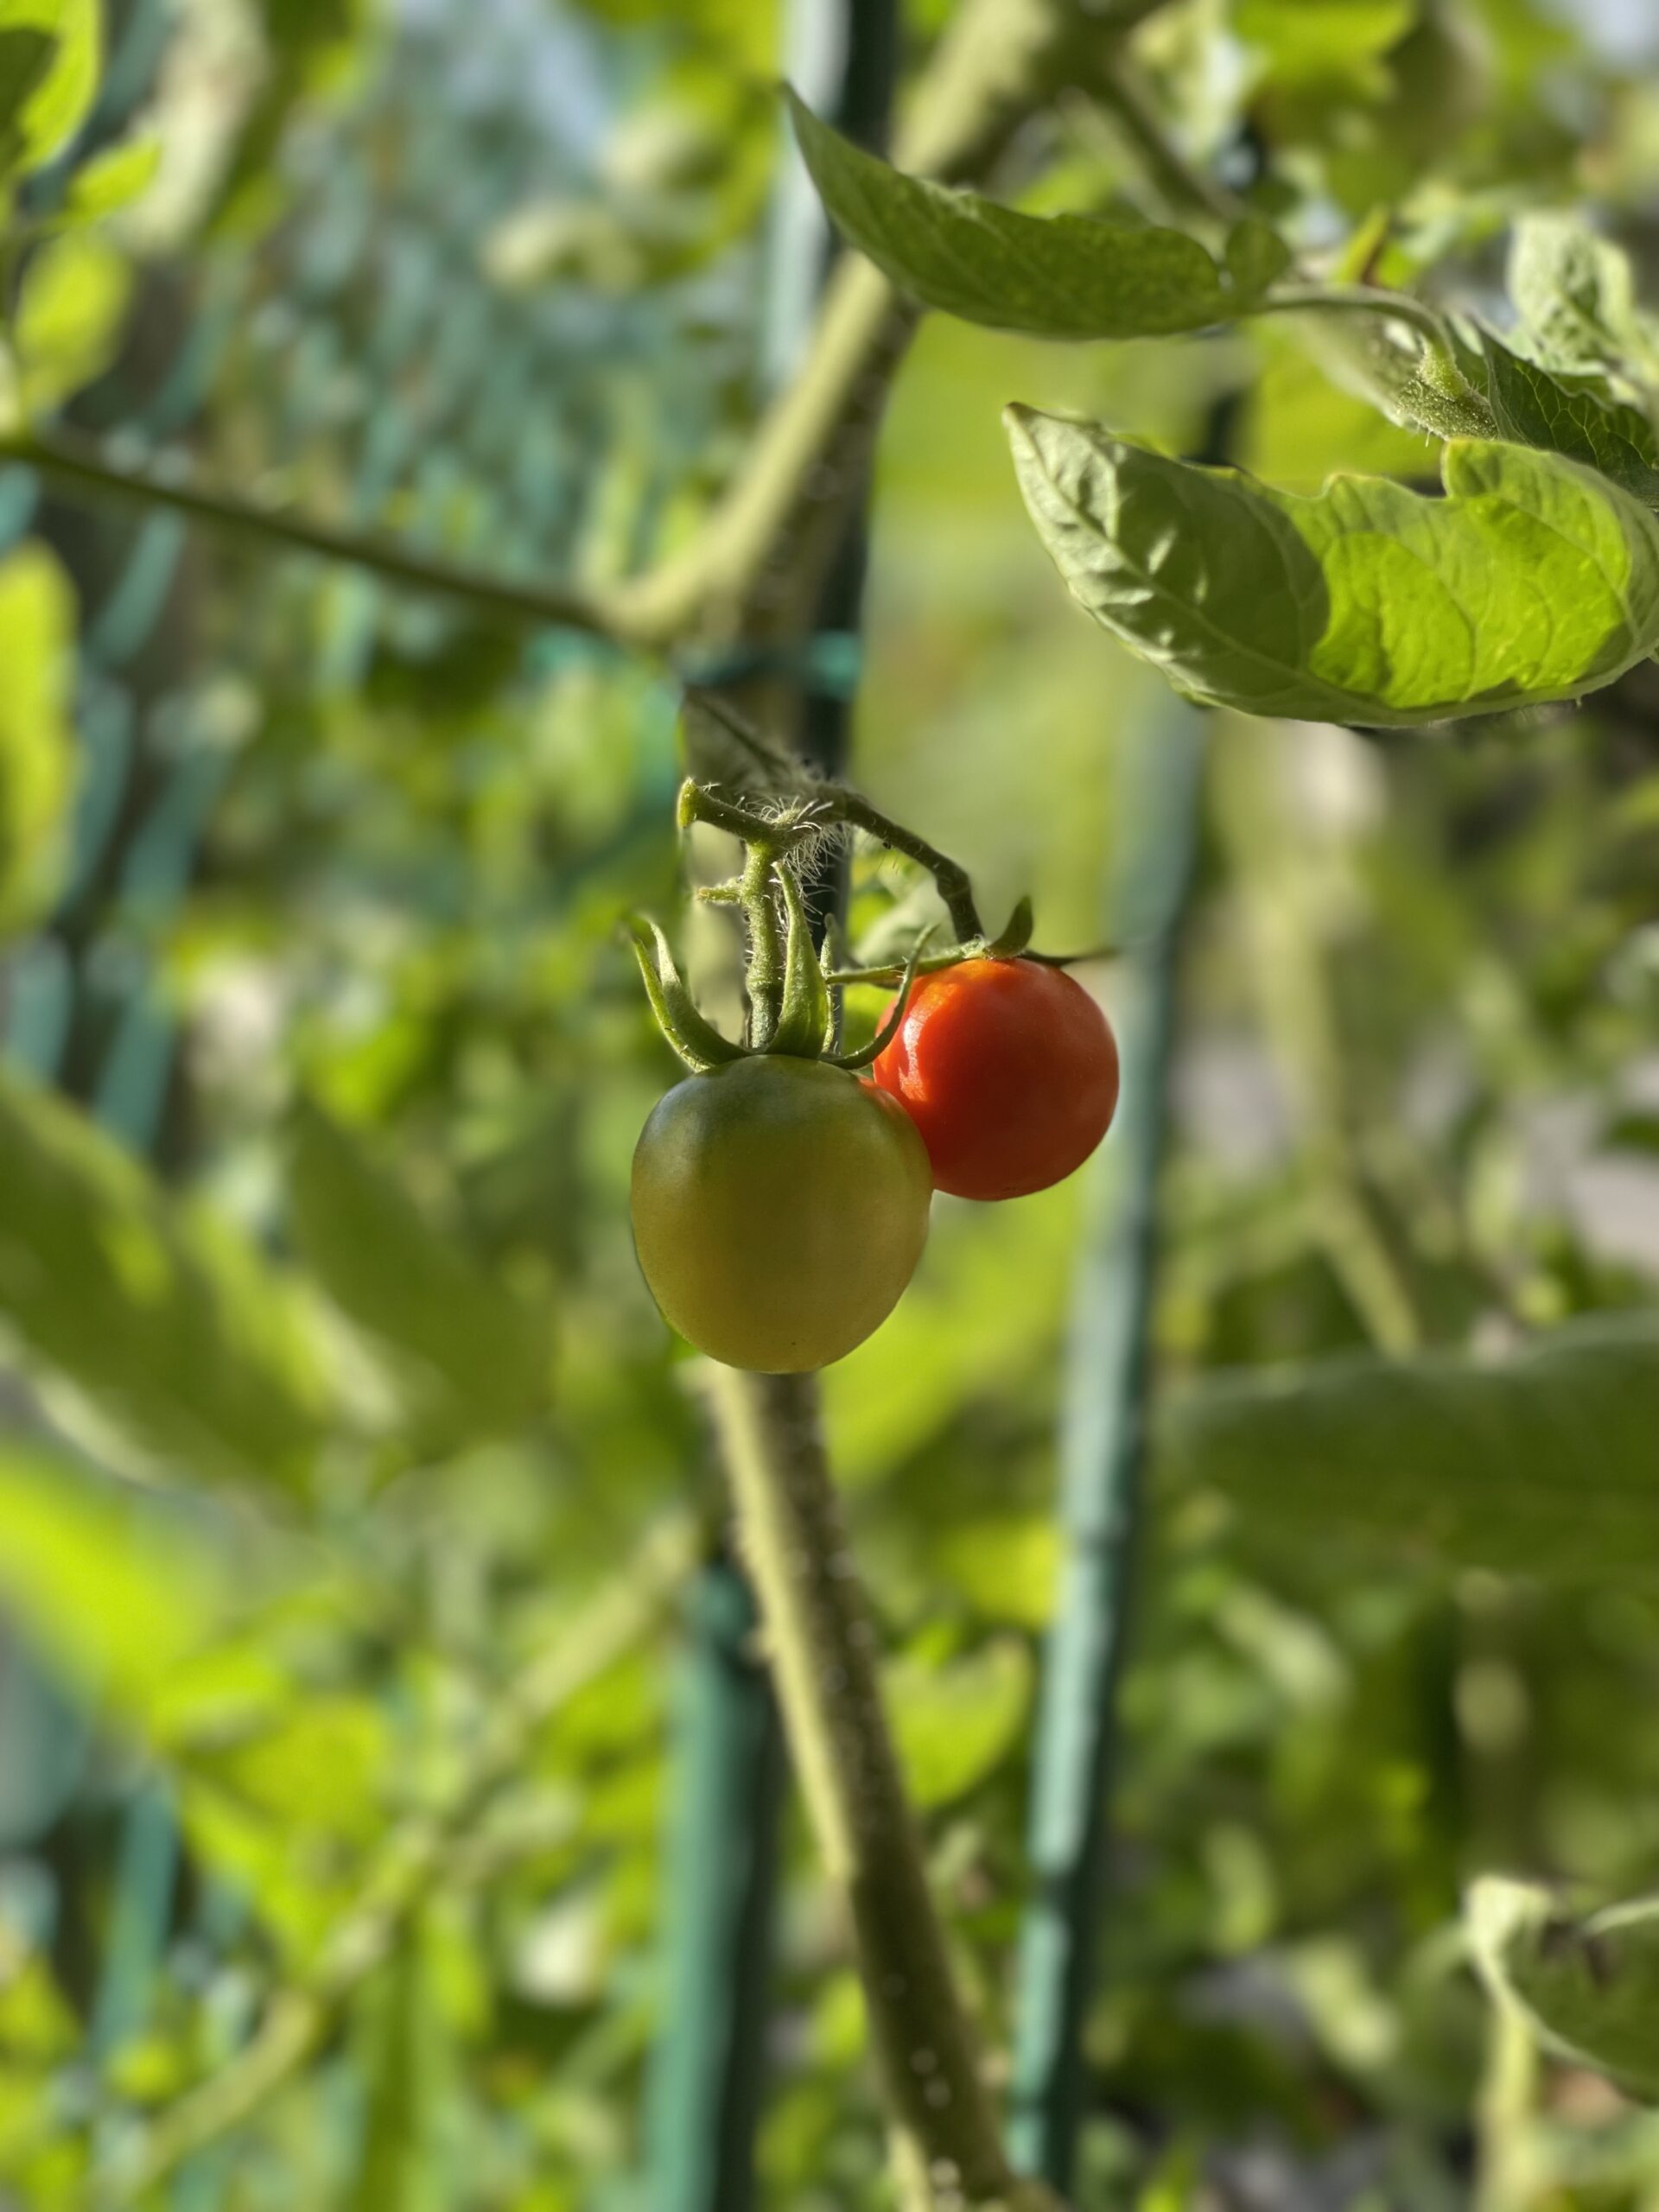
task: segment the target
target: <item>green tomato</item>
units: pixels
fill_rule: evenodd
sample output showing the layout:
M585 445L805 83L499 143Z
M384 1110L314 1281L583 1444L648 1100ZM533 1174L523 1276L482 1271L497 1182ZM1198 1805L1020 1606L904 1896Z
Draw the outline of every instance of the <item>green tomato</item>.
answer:
M842 1357L874 1332L896 1304L921 1257L932 1185L925 1146L902 1107L846 1072L818 1062L759 1054L688 1078L660 1099L644 1128L633 1160L632 1205L635 1243L644 1275L666 1320L702 1351L724 1363L763 1373L813 1370Z

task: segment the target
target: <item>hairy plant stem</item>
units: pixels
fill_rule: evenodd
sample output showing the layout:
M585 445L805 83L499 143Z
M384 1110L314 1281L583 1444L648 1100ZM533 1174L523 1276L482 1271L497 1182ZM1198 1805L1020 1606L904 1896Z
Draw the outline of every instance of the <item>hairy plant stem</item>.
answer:
M893 375L917 329L921 312L867 260L848 253L830 277L812 342L801 372L760 425L742 474L683 552L622 594L629 620L653 631L694 598L704 634L754 644L804 635L852 515L864 494L873 447ZM1135 0L1088 13L1073 0L963 0L917 93L894 154L901 169L945 182L982 178L1076 60L1150 13L1159 0Z
M834 822L861 829L879 842L907 857L931 875L961 944L969 944L986 937L966 868L917 834L880 811L863 795L847 785L813 778L803 766L802 810L798 818L786 810L779 815L752 802L723 797L691 780L683 787L677 811L682 826L698 820L755 844L768 844L774 858L778 846L801 842L821 824ZM741 727L740 720L718 714L728 728Z
M393 583L463 603L480 617L519 626L557 626L591 634L623 645L649 650L666 645L671 633L658 636L637 626L615 595L540 583L517 583L438 556L420 554L391 537L339 528L243 497L205 489L163 474L159 466L124 467L84 435L60 429L44 427L0 440L0 461L28 467L59 490L89 493L100 501L149 511L160 506L181 514L240 545L307 553L369 570Z
M710 1398L736 1504L740 1535L760 1602L791 1749L826 1874L844 1904L854 1936L877 2058L898 2140L899 2170L914 2212L943 2212L945 2206L1039 2205L1051 2200L1017 2183L1004 2158L996 2117L981 2078L974 2037L956 1988L878 1688L874 1632L850 1554L822 1439L817 1380L810 1376L760 1376L711 1367Z
M1433 305L1413 296L1379 286L1309 284L1281 287L1252 305L1252 314L1272 313L1371 315L1396 321L1412 328L1425 340L1433 358L1450 362L1446 320ZM1474 397L1459 373L1456 379L1470 397Z
M748 845L741 882L741 901L747 924L749 952L746 982L750 1009L751 1045L764 1051L778 1031L782 1007L785 966L784 932L773 888L773 874L778 849L770 841L758 840Z
M859 793L842 785L825 786L823 796L836 817L865 832L917 863L931 874L961 944L968 944L985 937L967 869L919 836L882 814Z

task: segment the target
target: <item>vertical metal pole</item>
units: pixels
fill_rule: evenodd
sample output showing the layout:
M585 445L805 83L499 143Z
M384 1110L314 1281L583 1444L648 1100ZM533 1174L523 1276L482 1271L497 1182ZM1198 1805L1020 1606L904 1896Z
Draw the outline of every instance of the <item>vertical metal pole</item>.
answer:
M1030 1827L1032 1895L1021 1934L1010 2150L1018 2167L1069 2190L1088 2094L1081 2037L1094 1974L1106 1885L1107 1812L1137 1514L1157 1183L1162 1146L1172 1031L1177 920L1196 838L1204 721L1196 710L1173 702L1138 740L1120 807L1141 859L1114 902L1113 929L1143 946L1124 961L1116 1014L1124 1075L1116 1127L1090 1173L1091 1223L1075 1295L1061 1449L1063 1570L1058 1609L1046 1653Z
M648 2113L649 2212L748 2212L753 2200L753 2145L760 2112L777 1832L785 1761L781 1732L763 1663L753 1648L757 1611L746 1578L724 1557L709 1560L690 1587L687 1605L688 1650L672 1710L676 1742L667 1891L671 1918L664 1936L664 2030L654 2055Z
M769 1678L751 1649L758 1616L745 1576L724 1554L705 1566L688 1600L689 1646L677 1707L666 1904L663 2022L647 2083L647 2212L750 2212L755 2196L754 2148L762 2099L777 1832L785 1761ZM814 105L855 138L880 146L885 138L898 53L895 0L795 0L788 13L789 73ZM830 248L817 200L791 160L773 214L772 311L764 341L770 378L785 380L798 356ZM791 687L799 708L792 741L825 773L841 773L848 759L853 683L826 681L811 640L803 640ZM862 518L855 523L826 584L817 621L817 638L850 639L857 631L866 563ZM826 920L845 893L840 874L808 887L814 920Z
M1089 2094L1082 2044L1107 1900L1109 1796L1137 1529L1155 1238L1156 1187L1166 1124L1179 931L1199 831L1206 716L1170 696L1132 735L1117 799L1123 832L1115 861L1108 918L1110 938L1138 948L1122 963L1117 1019L1124 1081L1115 1130L1091 1168L1091 1219L1074 1299L1061 1444L1062 1580L1057 1614L1046 1646L1029 1824L1032 1889L1020 1938L1009 2147L1015 2167L1070 2193ZM1200 459L1213 464L1226 461L1237 397L1229 393L1212 408Z

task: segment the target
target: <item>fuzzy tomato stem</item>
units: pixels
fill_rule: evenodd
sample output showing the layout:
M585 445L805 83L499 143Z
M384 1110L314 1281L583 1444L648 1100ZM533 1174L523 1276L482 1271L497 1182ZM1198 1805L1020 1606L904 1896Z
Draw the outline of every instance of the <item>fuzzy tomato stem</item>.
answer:
M781 1011L785 972L784 936L773 889L774 849L768 843L756 842L749 845L741 880L741 901L747 924L749 944L747 986L751 1007L752 1044L758 1050L766 1050L777 1029Z
M764 1376L715 1367L712 1396L747 1560L761 1605L775 1680L791 1750L826 1872L850 1921L885 2094L893 2119L906 2212L940 2212L997 2205L1037 2212L1057 2201L1011 2173L981 2075L974 2037L958 1996L878 1687L874 1630L850 1554L822 1440L817 1379L809 1374Z

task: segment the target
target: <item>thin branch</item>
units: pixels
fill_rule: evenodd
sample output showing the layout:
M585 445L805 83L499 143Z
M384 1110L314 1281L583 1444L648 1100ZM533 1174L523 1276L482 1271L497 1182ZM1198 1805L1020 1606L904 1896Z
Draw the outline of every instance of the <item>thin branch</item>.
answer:
M1252 315L1274 313L1361 314L1392 320L1414 328L1440 354L1447 351L1447 334L1444 317L1430 304L1410 295L1382 287L1308 284L1280 288L1251 305Z
M702 607L704 631L753 642L799 636L810 622L823 579L865 487L872 450L890 385L920 315L870 263L851 252L842 257L827 288L816 332L802 370L760 424L739 479L680 556L620 592L628 620L658 636L690 601ZM1023 124L1062 79L1075 56L1128 29L1161 0L1134 0L1090 19L1066 0L966 0L917 92L895 157L904 170L947 182L985 175Z
M852 785L819 777L806 762L771 744L745 716L712 692L688 692L688 699L707 713L771 770L786 775L802 798L810 802L812 823L837 822L859 830L916 863L931 875L962 944L983 941L985 935L967 868L918 835L884 814ZM682 790L681 820L699 819L748 839L778 835L784 826L741 801L724 800L699 783L690 782Z
M590 594L554 585L518 583L480 569L421 553L389 537L341 529L228 494L206 490L148 469L126 469L114 463L86 439L62 429L44 428L0 442L0 461L26 466L58 487L147 510L160 506L182 514L242 544L281 547L366 569L404 587L464 602L478 613L521 626L564 627L646 652L664 646L673 632L647 629L612 593Z
M467 1772L442 1810L412 1818L389 1842L360 1902L334 1929L310 1973L274 1996L254 2037L219 2073L188 2092L150 2122L131 2156L98 2185L93 2201L107 2212L137 2204L191 2157L244 2126L314 2056L351 1999L393 1951L424 1903L448 1883L498 1865L496 1853L478 1851L477 1828L502 1791L521 1771L537 1736L556 1711L613 1665L649 1630L697 1556L702 1532L690 1515L677 1515L658 1526L623 1571L496 1700Z
M962 945L982 940L985 935L967 869L929 842L884 815L861 794L843 785L819 785L817 796L835 817L865 832L925 869L931 875Z
M1118 48L1092 80L1089 89L1117 126L1155 192L1173 215L1196 215L1230 225L1251 212L1242 199L1189 161L1165 129L1143 78L1127 54Z

